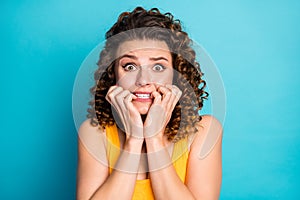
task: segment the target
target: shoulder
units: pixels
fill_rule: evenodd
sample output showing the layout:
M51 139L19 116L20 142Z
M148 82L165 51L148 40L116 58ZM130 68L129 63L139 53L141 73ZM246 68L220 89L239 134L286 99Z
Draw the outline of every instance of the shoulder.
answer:
M78 131L78 136L79 150L86 151L90 153L92 155L98 160L100 160L99 155L103 156L105 154L106 150L106 139L105 130L99 128L99 126L94 126L90 123L90 119L86 119L81 125ZM103 158L100 159L103 160Z
M97 126L92 125L90 119L87 119L81 124L78 130L78 134L80 138L80 139L84 139L92 137L103 137L101 136L105 135L105 130L104 130L97 125Z
M91 124L91 119L86 119L80 126L78 131L79 133L92 132L102 133L103 135L104 130L100 129L99 130L99 126L95 126Z
M205 131L206 130L213 129L217 131L218 129L218 131L222 131L222 126L219 120L214 117L215 116L209 115L202 115L204 116L200 116L202 117L201 121L199 121L197 125L200 129Z
M85 196L91 196L96 191L99 186L103 184L109 174L108 169L108 163L106 153L106 141L104 131L98 128L98 126L93 126L88 119L83 122L80 127L78 131L78 156L77 179L77 199L89 199Z
M193 142L191 146L188 163L186 181L186 185L197 199L218 199L220 194L222 178L222 125L215 117L208 115L203 116L201 121L197 123L198 132L195 134Z
M205 158L214 148L218 148L217 149L221 147L223 130L222 125L219 120L214 117L211 115L203 115L201 121L199 121L196 125L198 130L193 139L191 146L191 150L193 149L197 151L199 153L198 156Z

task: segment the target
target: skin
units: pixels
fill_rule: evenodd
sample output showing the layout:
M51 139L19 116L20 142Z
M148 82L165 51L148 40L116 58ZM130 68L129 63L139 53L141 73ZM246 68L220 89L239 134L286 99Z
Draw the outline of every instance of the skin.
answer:
M141 40L143 41L132 41L124 42L119 48L117 52L117 57L119 57L117 66L115 66L115 70L117 85L126 90L130 91L131 93L136 92L143 92L152 93L151 97L157 96L159 91L158 90L159 88L165 92L167 92L163 86L170 85L172 84L173 75L172 58L167 46L165 42L157 41ZM145 101L143 102L136 100L133 95L133 104L140 114L147 114L149 109L152 104L152 101ZM110 92L108 92L108 96L110 97ZM144 47L141 50L140 46Z
M157 41L141 40L143 41L134 41L124 42L118 49L117 54L119 58L115 70L117 85L110 88L107 95L107 99L117 110L125 127L125 133L138 133L137 137L141 139L151 137L164 129L171 116L173 110L181 95L181 91L176 86L172 85L173 75L172 58L167 46L165 42ZM139 94L148 95L148 98L139 98ZM145 122L142 121L141 115L147 115ZM143 45L143 49L138 48ZM132 131L136 129L140 131Z
M120 141L122 150L115 170L109 175L108 168L105 164L98 161L91 154L84 145L85 137L88 133L103 136L98 145L103 147L105 142L104 132L90 125L88 121L84 122L79 131L79 136L84 139L79 140L79 153L77 199L119 199L121 194L122 199L131 199L133 193L136 180L150 178L154 194L156 199L218 199L220 191L222 171L221 166L221 140L222 128L219 122L211 116L204 116L197 126L199 130L190 146L186 183L182 183L172 164L158 170L158 160L164 163L172 163L169 148L174 146L164 135L164 130L171 116L172 112L182 93L176 86L172 85L173 73L172 58L165 42L149 40L136 40L122 43L119 47L117 53L119 58L115 68L117 84L109 89L106 98L116 110L124 126L124 130L119 130ZM199 153L204 142L216 134L220 135L213 145L210 153L204 158L199 159ZM142 152L148 153L147 159L142 159ZM105 154L105 147L96 151L101 152ZM142 170L148 168L148 173ZM123 169L130 169L129 173ZM143 49L138 48L143 45Z

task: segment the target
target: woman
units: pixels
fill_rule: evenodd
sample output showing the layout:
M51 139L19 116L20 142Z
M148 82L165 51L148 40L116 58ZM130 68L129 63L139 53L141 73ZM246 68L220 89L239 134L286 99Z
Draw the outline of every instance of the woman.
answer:
M220 191L222 171L221 164L221 137L207 146L207 141L222 133L222 128L219 122L211 116L200 116L199 111L203 105L203 101L208 95L204 90L205 84L198 64L195 59L195 51L190 47L191 41L186 33L182 30L180 22L174 19L170 13L163 14L157 9L146 10L138 7L131 12L125 12L120 15L118 20L106 34L106 44L100 55L98 69L95 73L96 85L90 89L95 98L91 101L88 118L81 126L79 130L79 148L77 194L77 199L218 199ZM199 155L209 145L210 152L204 157Z

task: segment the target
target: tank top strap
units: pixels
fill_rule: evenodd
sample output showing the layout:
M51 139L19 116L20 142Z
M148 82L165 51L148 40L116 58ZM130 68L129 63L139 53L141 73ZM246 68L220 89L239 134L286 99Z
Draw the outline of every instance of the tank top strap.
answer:
M188 139L186 138L184 138L174 144L173 152L172 155L172 159L173 165L179 177L184 184L185 181L186 173L188 157L189 153L188 146Z
M120 152L120 143L118 134L118 130L116 125L111 125L113 126L108 126L104 127L106 128L107 146L107 154L109 169L109 170L110 175L118 159Z

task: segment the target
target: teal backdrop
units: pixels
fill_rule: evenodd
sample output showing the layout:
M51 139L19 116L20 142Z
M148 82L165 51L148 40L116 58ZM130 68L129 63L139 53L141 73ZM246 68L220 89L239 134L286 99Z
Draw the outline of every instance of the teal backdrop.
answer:
M224 1L135 0L88 1L78 0L50 0L46 1L36 0L5 0L0 2L0 54L1 58L0 87L0 109L1 113L0 142L1 161L0 166L0 199L75 199L77 158L77 131L73 121L72 106L72 93L74 81L78 70L85 57L91 52L93 48L103 41L105 31L111 26L122 11L131 10L138 5L148 8L157 7L166 12L170 12L182 21L185 29L193 39L203 46L217 65L223 81L226 92L226 117L224 123L223 150L223 179L220 199L300 199L300 125L298 117L300 109L299 71L300 63L300 1L277 0L251 1L228 0Z

